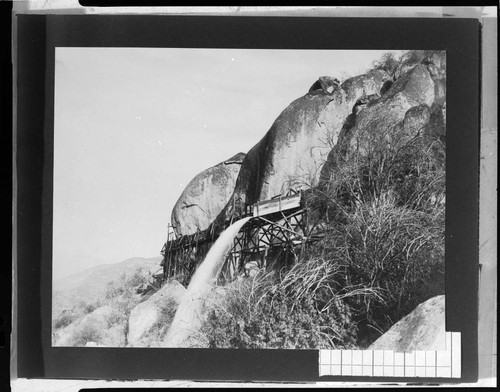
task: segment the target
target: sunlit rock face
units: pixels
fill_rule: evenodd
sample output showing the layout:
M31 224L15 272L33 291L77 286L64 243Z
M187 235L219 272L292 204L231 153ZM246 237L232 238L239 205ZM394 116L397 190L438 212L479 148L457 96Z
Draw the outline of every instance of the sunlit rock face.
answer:
M419 305L409 314L395 324L368 348L370 350L391 350L399 352L405 351L410 352L416 350L435 350L440 351L445 350L446 337L445 308L445 296L441 295L432 298Z
M374 94L379 94L382 87L389 78L384 71L376 70L347 80L339 86L331 79L323 77L313 84L309 92L289 105L278 117L264 136L247 154L242 164L235 187L233 195L218 220L228 219L235 209L240 212L244 205L260 200L265 200L288 193L290 189L297 190L310 188L317 185L322 168L332 147L336 145L341 130L346 118L351 112L355 104L361 97Z
M158 339L158 335L166 332L173 318L178 305L187 290L178 282L174 280L165 285L149 298L145 301L140 303L135 307L131 311L128 322L127 340L128 346L133 347L147 346L151 345L153 337Z
M176 204L172 213L172 220L177 234L190 234L206 228L212 223L223 226L223 222L236 215L240 215L248 205L294 191L311 188L335 174L338 154L348 151L363 155L367 153L375 139L391 141L396 138L401 141L414 137L419 132L430 129L440 137L445 138L446 90L445 56L437 55L401 71L395 81L384 70L374 70L362 75L351 78L340 84L336 78L322 76L314 83L306 94L294 101L281 113L261 140L246 154L238 154L238 162L233 164L222 163L202 172L190 182Z
M192 234L199 230L205 230L225 206L233 193L235 185L245 153L240 153L225 161L203 171L193 178L186 187L173 208L171 219L172 224L177 235L185 235Z
M348 152L361 155L368 155L373 146L394 145L395 139L400 143L404 143L422 132L426 132L430 129L435 133L441 133L444 137L445 117L443 106L445 99L445 77L433 64L428 65L422 63L411 68L391 85L389 89L377 99L372 100L356 108L346 120L339 136L338 142L330 151L326 162L322 169L321 179L326 181L335 175L337 161L340 153L344 155ZM432 127L427 126L432 123Z

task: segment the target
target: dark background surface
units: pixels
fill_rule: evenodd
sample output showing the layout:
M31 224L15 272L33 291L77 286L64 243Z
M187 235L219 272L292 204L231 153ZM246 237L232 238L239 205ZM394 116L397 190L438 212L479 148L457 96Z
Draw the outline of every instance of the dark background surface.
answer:
M12 237L12 121L12 93L11 32L12 24L11 20L12 4L8 2L0 2L0 107L2 111L0 142L2 149L0 156L0 174L1 182L0 189L1 201L1 220L5 228L2 232L2 239L0 271L0 390L8 390L10 375L10 338L12 319L11 313L12 275Z
M55 46L90 47L170 47L302 49L434 49L447 51L447 147L446 254L446 314L447 330L462 332L462 378L448 381L477 381L478 213L479 82L479 23L475 20L458 19L320 18L276 17L116 16L51 16L19 15L18 20L18 93L17 172L19 187L17 218L18 299L18 377L34 378L157 379L288 381L318 381L318 352L314 350L243 350L107 348L51 348L52 216L54 81ZM323 377L322 380L364 380L358 377ZM385 381L397 382L398 378L386 378ZM443 380L433 378L427 380L436 383Z

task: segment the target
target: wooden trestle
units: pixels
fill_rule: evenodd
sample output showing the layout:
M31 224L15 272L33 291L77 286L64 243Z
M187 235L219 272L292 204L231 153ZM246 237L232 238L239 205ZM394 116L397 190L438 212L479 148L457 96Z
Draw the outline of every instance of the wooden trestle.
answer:
M307 209L304 204L302 192L281 196L251 205L243 216L234 217L223 227L216 229L214 225L203 231L199 231L194 234L176 237L173 229L169 225L167 240L161 251L163 258L162 262L164 279L171 278L179 280L184 284L188 283L196 268L203 260L211 246L216 241L220 234L230 223L247 216L253 217L243 227L234 239L233 246L229 252L220 276L220 280L231 280L241 272L247 262L252 261L257 262L259 268L272 268L276 262L287 264L295 259L300 251L310 239L307 234Z

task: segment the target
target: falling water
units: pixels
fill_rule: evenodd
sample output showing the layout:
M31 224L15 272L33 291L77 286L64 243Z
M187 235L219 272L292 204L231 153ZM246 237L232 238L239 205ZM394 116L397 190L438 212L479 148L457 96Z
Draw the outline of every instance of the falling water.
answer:
M239 220L231 225L223 232L210 249L205 258L196 271L192 278L185 294L177 310L164 342L164 346L169 347L181 347L191 335L192 331L197 331L201 323L201 313L203 306L203 302L209 292L215 283L224 263L227 254L231 248L234 238L242 227L251 217L247 217Z

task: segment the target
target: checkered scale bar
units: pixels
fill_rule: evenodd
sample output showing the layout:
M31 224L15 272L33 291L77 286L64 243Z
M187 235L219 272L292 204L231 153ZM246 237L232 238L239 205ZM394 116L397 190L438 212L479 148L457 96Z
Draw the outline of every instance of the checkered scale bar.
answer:
M417 350L410 352L397 352L389 350L319 350L319 376L352 376L383 377L409 377L442 378L461 378L461 332L446 332L445 336L446 342L444 351L423 351Z

